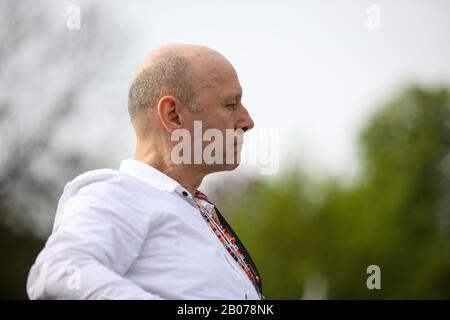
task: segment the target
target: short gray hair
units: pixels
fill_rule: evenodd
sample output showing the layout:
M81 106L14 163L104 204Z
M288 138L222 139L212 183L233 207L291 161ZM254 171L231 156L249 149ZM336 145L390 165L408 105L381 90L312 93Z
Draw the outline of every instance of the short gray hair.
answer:
M158 57L146 68L140 72L133 82L129 90L128 99L128 110L132 121L140 111L146 111L155 106L164 95L173 95L189 106L191 111L197 111L197 104L196 97L192 82L190 81L189 64L186 58L179 54L175 53L167 53Z

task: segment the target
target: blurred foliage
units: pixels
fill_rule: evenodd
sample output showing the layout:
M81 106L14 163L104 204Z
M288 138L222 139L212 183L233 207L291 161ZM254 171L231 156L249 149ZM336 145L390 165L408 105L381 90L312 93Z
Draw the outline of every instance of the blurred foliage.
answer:
M110 59L114 57L115 64L124 44L118 38L122 31L117 30L110 17L102 13L96 4L83 4L83 28L72 32L66 28L67 4L57 1L47 1L38 5L30 1L1 0L0 5L0 19L2 23L0 30L0 141L0 217L0 298L27 298L25 287L28 272L44 242L41 238L48 236L59 196L65 183L79 173L96 167L99 159L106 162L107 157L90 156L86 151L73 147L71 138L66 141L60 137L73 137L75 133L64 126L79 115L84 99L93 87L97 87L111 66Z
M412 87L403 92L380 110L372 119L360 138L363 169L360 179L349 187L344 187L335 178L314 187L312 193L309 179L300 172L290 172L273 183L253 182L239 203L229 205L226 212L233 212L229 219L246 244L261 272L266 297L273 299L298 299L308 296L336 299L413 299L450 298L450 249L449 240L450 196L450 99L448 90L442 89L433 91ZM381 290L369 290L365 283L369 276L366 272L368 265L378 265L381 269ZM317 279L325 283L325 291L322 285Z
M35 259L38 253L44 247L44 240L36 238L35 236L22 233L13 232L10 224L5 221L5 210L0 202L0 213L3 213L0 217L0 261L1 265L0 270L0 299L27 299L26 290L26 282L29 270Z

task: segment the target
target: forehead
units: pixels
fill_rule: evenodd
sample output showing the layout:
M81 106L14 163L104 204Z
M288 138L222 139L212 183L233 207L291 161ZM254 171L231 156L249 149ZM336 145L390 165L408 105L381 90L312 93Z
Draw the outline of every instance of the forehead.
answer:
M211 82L207 85L200 88L197 95L201 98L217 100L220 100L220 102L229 103L234 102L235 99L240 99L242 95L242 89L240 84L237 78L234 79L230 78L228 79L224 79L216 80Z
M219 98L223 99L240 98L242 95L242 89L239 81L237 76L228 75L224 77L219 77L215 80L210 88Z
M207 54L200 54L193 56L191 61L193 80L196 85L197 91L220 91L216 94L225 95L237 95L241 94L242 90L236 71L230 62L226 58L219 54L211 53Z

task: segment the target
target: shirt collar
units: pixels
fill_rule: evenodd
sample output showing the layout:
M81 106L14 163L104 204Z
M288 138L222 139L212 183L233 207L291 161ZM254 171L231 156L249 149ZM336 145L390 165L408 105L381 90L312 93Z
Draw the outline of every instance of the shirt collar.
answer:
M195 206L192 194L178 183L178 182L155 168L150 165L138 160L134 159L124 159L121 163L119 171L127 174L139 180L156 187L159 189L166 191L170 193L176 193L186 200L191 204Z

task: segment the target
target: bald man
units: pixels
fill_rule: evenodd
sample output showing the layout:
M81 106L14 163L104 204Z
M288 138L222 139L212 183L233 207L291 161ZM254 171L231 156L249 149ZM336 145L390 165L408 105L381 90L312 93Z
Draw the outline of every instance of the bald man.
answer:
M198 190L203 178L210 173L235 169L238 165L243 133L253 127L254 123L241 101L242 90L235 70L229 61L215 50L200 45L164 45L152 51L141 62L130 87L128 109L136 135L137 143L134 158L122 160L119 170L105 169L85 172L67 184L59 202L52 233L28 275L27 291L30 299L264 299L260 275L246 248L220 212L203 193Z

